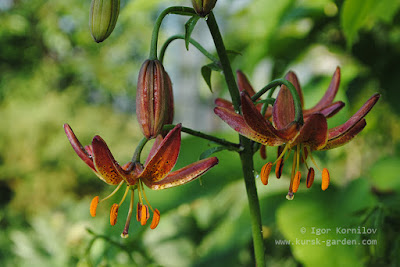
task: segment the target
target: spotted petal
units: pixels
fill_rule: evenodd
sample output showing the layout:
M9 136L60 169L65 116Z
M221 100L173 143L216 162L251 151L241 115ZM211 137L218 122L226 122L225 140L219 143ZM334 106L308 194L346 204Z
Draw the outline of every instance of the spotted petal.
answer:
M343 145L347 143L352 140L355 136L363 130L366 125L366 121L367 120L363 119L346 132L332 139L329 139L326 145L326 146L319 150L326 150L335 148Z
M313 113L317 112L321 110L332 103L337 93L339 87L340 81L340 69L341 68L337 67L330 84L326 92L320 101L312 108L308 110L307 110L303 112Z
M123 180L127 181L131 184L133 183L133 179L123 169L116 161L113 156L104 140L99 136L95 136L92 141L93 161L99 177L101 179L108 184L117 185Z
M377 102L380 98L380 94L375 94L369 98L366 102L349 120L343 124L329 130L329 139L334 139L348 131L364 118Z
M295 138L291 143L292 147L300 143L310 147L313 150L319 149L325 146L328 140L328 128L327 121L324 115L320 113L316 113L309 116L300 130L298 134Z
M64 124L64 129L68 139L72 146L74 150L77 154L92 170L96 172L91 155L91 151L88 152L81 144L74 133L70 126L68 124Z
M181 124L177 124L175 128L170 131L163 140L158 147L158 149L144 167L143 171L139 177L147 184L151 184L155 182L159 181L165 178L170 171L172 170L176 163L180 149L181 139Z
M218 159L215 157L207 158L191 164L174 172L170 173L166 178L160 181L152 183L147 183L145 182L148 187L154 190L159 190L173 187L181 185L192 181L197 178L203 174L218 163Z

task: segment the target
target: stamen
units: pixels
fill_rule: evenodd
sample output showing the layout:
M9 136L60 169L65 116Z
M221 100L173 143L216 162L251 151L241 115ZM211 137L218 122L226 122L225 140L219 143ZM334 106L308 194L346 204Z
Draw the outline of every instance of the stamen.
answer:
M296 193L299 187L300 183L301 176L301 172L299 171L297 171L294 178L293 185L293 193Z
M136 218L139 223L141 220L141 213L142 205L139 201L137 204L137 207Z
M265 160L267 158L266 147L265 145L261 145L260 150L260 155L263 160Z
M117 217L118 213L119 205L115 203L115 204L112 205L110 212L110 223L113 227L115 225L117 221Z
M141 209L140 222L142 226L146 224L148 219L149 219L150 216L148 207L147 205L143 205Z
M317 164L312 155L311 150L310 153L308 153L310 157L310 158L317 169L321 172L322 172L318 165ZM307 146L307 151L309 149Z
M260 177L263 184L266 185L268 184L268 180L272 167L272 162L269 162L263 166L261 170Z
M150 227L151 229L155 229L159 223L160 219L160 211L159 213L158 209L155 209L153 213L153 217Z
M295 176L296 165L297 159L297 150L294 151L294 152L292 168L291 179L288 193L286 197L288 200L292 200L294 197L293 193L294 193L293 187Z
M330 177L329 172L325 167L322 172L322 182L321 187L324 192L328 187L330 182Z
M128 214L125 226L123 231L121 235L122 238L128 238L128 233L130 225L130 223L133 211L134 197L134 190L132 190L131 194L131 198L129 208Z
M310 188L312 185L314 181L315 172L313 168L311 166L308 171L307 178L306 182L307 188Z
M108 199L114 195L121 187L122 185L125 181L124 180L120 182L120 183L111 194L99 201L99 203L100 203Z
M275 170L276 177L279 179L281 177L284 163L284 161L281 157L281 160L280 158L276 165Z
M99 201L99 196L95 196L92 200L90 206L90 213L92 217L95 217L96 216L96 212Z
M306 148L302 143L301 147L302 153L303 151L302 155L302 159L301 157L303 163L304 163L307 169L309 169L309 167L307 163L307 161L308 153Z
M127 186L127 187L123 196L123 197L118 205L121 206L125 199L129 191L129 186Z
M143 187L142 194L146 202L150 208L151 210L151 211L155 212L154 211L147 198L145 193L143 184L141 185L142 189ZM141 180L140 183L142 183Z
M299 165L300 159L299 161L300 157L300 145L297 145L296 156L296 172L300 171L299 170Z
M282 158L285 154L289 147L289 146L287 143L284 148L276 160L273 164L273 165L277 164L277 163L281 158L282 160ZM280 150L278 146L278 152L279 154L279 150Z

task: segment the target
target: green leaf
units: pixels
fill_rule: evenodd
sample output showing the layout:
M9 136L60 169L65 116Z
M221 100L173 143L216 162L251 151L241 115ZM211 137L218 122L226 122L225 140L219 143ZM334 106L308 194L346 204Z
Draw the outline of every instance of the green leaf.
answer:
M209 87L211 92L212 92L211 77L211 73L213 70L216 71L221 71L221 67L215 63L211 63L211 64L206 65L201 68L201 73L205 81Z
M396 0L383 0L379 1L373 0L346 0L343 5L341 12L341 25L348 42L348 46L351 46L357 38L357 35L360 30L369 26L371 27L376 20L381 20L387 23L391 22L396 12L400 6L400 1Z
M189 50L189 46L191 35L197 23L200 18L198 15L194 15L186 22L185 27L185 45L187 50Z
M217 146L219 147L213 147L209 149L208 149L201 154L199 158L201 160L207 158L213 154L220 151L227 150L227 148L222 146Z

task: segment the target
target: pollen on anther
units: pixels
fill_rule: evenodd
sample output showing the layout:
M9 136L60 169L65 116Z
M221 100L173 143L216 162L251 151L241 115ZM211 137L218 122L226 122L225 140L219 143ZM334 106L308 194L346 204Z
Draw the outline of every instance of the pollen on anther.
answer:
M307 188L310 188L312 185L314 181L315 173L314 169L311 166L308 171L306 182Z
M328 187L330 182L330 177L329 172L325 167L322 171L322 182L321 187L324 192Z
M110 223L113 227L116 224L117 220L119 205L117 204L113 204L110 211Z
M140 221L141 225L145 225L150 216L149 211L149 209L147 205L143 205L141 209Z
M141 220L141 214L142 204L138 202L137 205L137 207L136 218L139 223Z
M99 196L97 196L93 198L90 205L90 213L92 217L95 217L96 216L96 212L99 201Z
M296 193L299 187L300 183L301 176L301 172L299 171L297 171L294 178L293 183L293 188L292 188L294 193Z
M272 164L273 163L269 162L262 167L260 175L262 183L265 185L269 184L268 183L268 179L272 168Z
M279 179L281 177L282 173L283 165L284 165L283 158L282 158L280 159L279 159L276 165L275 172L277 178Z
M152 222L151 223L150 227L151 229L155 229L158 226L160 218L160 213L158 209L154 209Z

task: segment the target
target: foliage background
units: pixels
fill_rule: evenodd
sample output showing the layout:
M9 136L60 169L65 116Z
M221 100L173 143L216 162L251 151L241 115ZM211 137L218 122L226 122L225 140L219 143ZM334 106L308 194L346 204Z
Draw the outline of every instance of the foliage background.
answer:
M119 161L128 161L141 135L134 115L134 99L138 70L148 54L152 24L162 9L173 4L190 5L189 1L123 0L118 24L110 38L101 44L93 43L88 30L89 1L0 0L0 260L1 266L77 266L253 266L250 228L245 194L237 157L229 153L219 152L220 164L199 181L177 188L158 192L147 191L152 205L161 211L161 223L155 231L133 222L129 239L120 239L127 207L122 205L118 224L112 228L108 223L108 212L111 202L119 201L119 196L99 207L98 216L92 219L88 211L90 200L95 195L105 196L113 190L97 179L73 152L62 129L63 123L69 122L84 145L97 133L104 138ZM267 188L258 183L263 220L267 262L272 266L369 266L400 266L399 204L400 174L400 108L398 104L400 77L400 3L396 0L373 1L349 0L343 1L317 0L219 0L215 11L228 47L242 54L233 58L234 69L242 69L258 89L274 78L281 77L289 69L295 70L300 78L309 107L323 94L337 65L342 67L341 87L337 98L346 102L346 108L329 123L334 126L345 121L375 92L382 92L382 99L367 118L368 126L355 141L344 147L316 155L320 164L330 169L332 184L326 192L320 192L318 176L312 189L306 191L303 184L294 201L286 201L285 196L288 185L287 172L281 180L271 180ZM175 122L182 121L185 126L216 133L233 141L237 139L212 113L214 98L227 94L221 75L215 72L212 77L214 92L210 93L200 74L200 67L208 62L194 48L186 52L182 42L177 41L168 50L165 65L174 83L177 115ZM276 245L276 240L303 239L374 239L379 243L370 246ZM197 160L200 154L213 144L185 136L177 168ZM375 235L339 235L334 233L318 236L310 234L311 227L322 228L349 227L353 228L364 227L378 229ZM169 16L163 25L161 39L165 40L170 34L183 33L185 19ZM213 52L212 43L204 22L200 22L192 36ZM260 169L264 162L256 155L256 170ZM270 159L275 158L275 149L268 150ZM306 227L308 233L300 234L300 227Z

